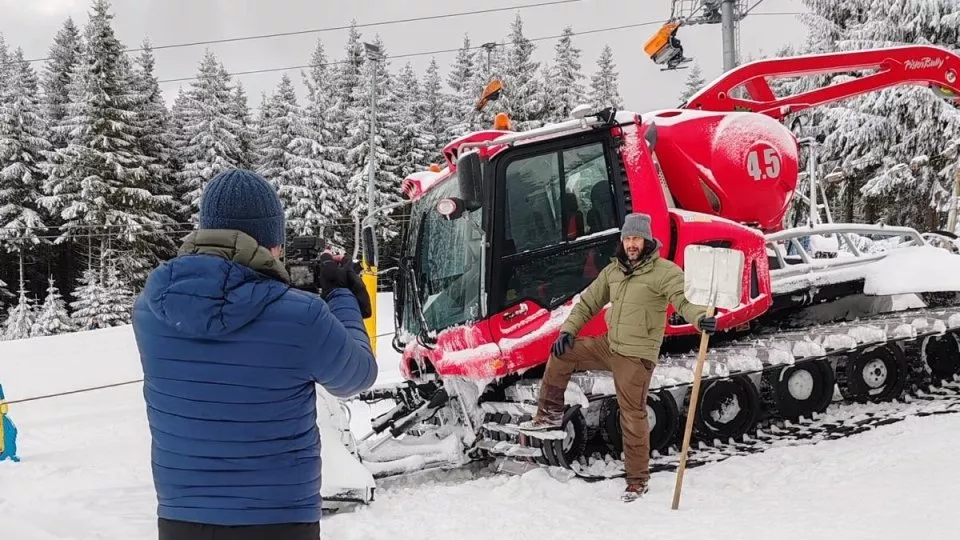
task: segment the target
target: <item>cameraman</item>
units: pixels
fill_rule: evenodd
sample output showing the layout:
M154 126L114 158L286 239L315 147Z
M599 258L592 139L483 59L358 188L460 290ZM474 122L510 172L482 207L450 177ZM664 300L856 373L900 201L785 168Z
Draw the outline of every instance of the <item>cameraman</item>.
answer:
M371 387L379 372L358 306L362 303L369 309L369 298L353 268L326 259L319 276L324 296L290 287L288 272L280 262L285 230L284 210L275 190L263 177L244 169L218 173L206 186L200 206L200 228L186 237L177 257L153 270L134 306L133 325L144 374L143 390L152 441L152 471L158 502L159 540L223 539L318 539L321 510L321 443L316 418L316 382L341 399Z

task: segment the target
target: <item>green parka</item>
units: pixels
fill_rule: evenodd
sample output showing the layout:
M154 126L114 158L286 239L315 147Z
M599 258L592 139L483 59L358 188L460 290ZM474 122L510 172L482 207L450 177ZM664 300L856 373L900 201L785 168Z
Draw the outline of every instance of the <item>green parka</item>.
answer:
M689 303L684 294L684 277L682 269L671 261L660 258L656 250L631 270L622 260L616 258L600 272L596 279L581 293L581 297L560 330L576 336L585 324L589 321L608 303L612 303L605 316L610 344L613 351L625 356L642 358L657 363L666 323L666 307L668 302L687 321L699 329L697 322L700 317L706 314L706 307Z

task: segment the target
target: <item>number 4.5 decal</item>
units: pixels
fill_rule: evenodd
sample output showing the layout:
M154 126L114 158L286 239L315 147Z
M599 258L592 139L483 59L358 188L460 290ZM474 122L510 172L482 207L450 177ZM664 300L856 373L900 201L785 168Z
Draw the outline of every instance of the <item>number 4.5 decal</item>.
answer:
M780 157L776 149L769 147L751 149L747 155L747 167L748 173L756 181L767 179L775 179L779 177L781 166L781 162ZM763 165L761 168L761 154Z

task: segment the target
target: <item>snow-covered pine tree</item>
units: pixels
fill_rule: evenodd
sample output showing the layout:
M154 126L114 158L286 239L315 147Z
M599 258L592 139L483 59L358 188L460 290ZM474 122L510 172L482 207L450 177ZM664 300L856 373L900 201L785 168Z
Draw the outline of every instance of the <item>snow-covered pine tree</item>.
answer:
M545 122L558 122L569 119L571 111L577 106L587 102L588 98L583 82L585 78L581 71L582 67L580 60L581 50L573 45L572 38L574 34L571 26L563 28L562 36L556 44L554 60L547 73L547 83L544 89L544 100L546 104Z
M52 276L48 280L47 294L34 322L30 332L31 337L38 337L55 335L72 332L76 330L74 322L71 318L65 301L59 291Z
M465 34L462 46L458 51L452 68L447 78L447 83L451 90L449 112L450 116L442 140L448 142L470 132L478 130L479 125L475 109L475 102L479 97L479 90L476 86L478 79L477 53L473 50L469 36Z
M197 222L200 198L206 182L224 170L243 167L245 159L242 137L244 127L236 119L236 96L231 92L230 82L215 55L207 49L200 63L197 77L183 94L178 110L177 121L183 128L183 144L180 148L180 160L183 164L182 170L177 174L183 196L183 201L189 208L191 222Z
M610 45L605 45L597 62L597 69L591 78L590 91L590 99L593 105L598 108L615 107L619 109L623 107L623 101L619 93L618 73L613 58L613 53Z
M134 112L133 131L136 143L129 148L130 153L137 155L142 162L140 174L133 176L126 189L136 190L143 195L143 203L130 205L129 211L145 226L140 230L122 231L116 239L111 236L107 239L118 249L130 255L117 262L123 279L138 286L144 282L150 270L160 262L175 255L177 247L168 232L176 229L176 224L184 221L185 207L177 197L175 173L172 165L174 152L170 137L168 112L154 72L155 61L150 43L144 40L135 66L127 66L125 55L124 70L128 79L126 85L130 98L129 109Z
M101 240L126 245L123 280L139 283L145 276L144 268L153 256L150 245L162 237L156 236L166 220L147 171L149 159L141 154L138 142L138 104L132 84L134 78L132 65L124 52L125 48L115 35L111 22L113 18L108 0L94 0L92 14L84 32L84 45L78 71L71 85L69 116L60 127L69 130L71 138L67 147L58 150L51 156L52 166L42 202L49 211L58 212L63 221L60 241L99 233Z
M18 301L16 305L12 307L8 310L8 316L4 322L2 339L5 340L13 340L29 338L31 335L31 330L37 315L34 299L27 294L25 283L23 279L21 270L21 276Z
M177 94L169 111L167 126L167 134L166 138L169 142L173 151L171 155L171 161L173 192L176 203L179 207L178 223L188 223L192 209L186 202L187 188L180 178L180 174L185 165L183 158L183 150L187 145L188 140L186 136L184 127L186 119L185 105L187 100L185 87L178 87Z
M45 153L51 146L46 139L38 93L38 83L36 75L30 64L24 60L23 52L19 48L11 57L6 69L6 81L0 92L0 242L9 251L22 251L41 243L39 237L43 236L46 226L38 206L44 174Z
M332 118L336 101L336 95L338 70L329 65L322 42L318 40L317 46L311 58L310 71L302 75L307 90L306 105L304 112L306 124L314 139L312 143L313 159L320 168L317 177L320 181L315 188L315 204L325 223L334 223L343 220L346 168L341 160L345 152L342 139L337 139L334 133L338 125ZM330 241L345 246L347 238L342 227L325 227L322 234Z
M540 78L540 62L533 60L535 45L523 33L523 25L521 17L518 13L511 27L511 31L508 38L509 43L502 81L504 86L501 100L503 108L509 113L514 129L520 131L543 126L544 111L543 94L543 82Z
M103 283L101 273L96 267L86 269L79 281L79 285L73 291L74 300L69 304L72 310L71 319L77 330L84 331L110 327L113 320L112 308L108 306L109 300L109 293Z
M366 70L366 54L365 47L361 41L361 35L356 27L356 22L352 21L345 46L345 58L329 70L333 82L330 94L332 98L327 109L326 123L332 140L337 142L337 146L330 146L332 154L328 158L344 166L346 176L349 176L350 161L347 155L350 150L348 139L352 121L351 110L359 105L356 99L368 104L369 98L363 89L356 88L363 83L363 75ZM352 209L348 200L343 197L340 218L344 219Z
M284 74L274 96L262 107L263 119L257 146L262 158L258 168L260 173L277 187L285 208L287 227L295 235L325 235L324 227L329 225L330 201L326 199L326 191L338 182L338 177L326 169L322 156L322 149L317 141L317 136L310 128L304 113L297 101L293 84L288 75ZM322 212L325 205L327 213Z
M260 97L260 104L258 108L256 117L253 120L253 124L255 136L252 145L254 149L256 168L261 169L265 159L265 153L268 149L264 147L266 143L264 131L271 125L274 112L273 94L268 95L264 90Z
M54 42L47 55L49 59L44 68L42 78L44 117L47 125L52 126L58 125L67 117L70 100L69 91L73 71L81 55L81 35L79 30L72 19L68 17L54 38ZM62 148L67 145L67 134L50 131L48 138L55 149Z
M400 71L396 79L395 92L400 122L398 136L394 149L394 156L399 164L399 176L404 178L412 172L425 169L430 160L437 161L440 152L433 156L436 146L428 124L431 110L437 104L430 102L439 97L438 95L428 96L426 89L421 90L416 74L408 62ZM439 77L435 77L436 83L439 84ZM435 61L430 64L436 66Z
M960 138L960 116L955 106L938 98L927 88L902 85L840 102L834 106L821 108L811 116L818 130L826 136L821 157L826 163L838 163L846 174L840 216L844 219L912 226L925 230L941 228L957 162L947 154L949 145ZM826 44L836 51L883 47L912 43L927 43L952 48L960 35L960 6L954 0L899 0L880 9L873 0L854 0L837 3L824 0L803 0L811 13L804 18L812 33L824 38L813 43L809 52L822 52ZM833 84L851 78L847 75L824 81Z
M439 163L443 161L442 148L448 142L445 138L446 126L450 125L453 114L451 103L452 97L444 94L438 63L432 58L421 86L418 82L416 76L409 64L400 75L398 93L402 131L410 133L416 140L406 142L402 136L400 142L419 148L420 152L407 152L407 157L401 159L401 173L403 177L416 170L423 170L428 163Z
M182 203L175 199L176 188L174 162L175 153L170 126L170 114L167 109L159 84L154 72L155 59L150 42L146 39L141 45L142 50L138 58L133 84L140 132L137 140L142 154L151 161L148 166L151 185L155 185L155 192L167 207L164 212L179 223L185 216Z
M7 83L8 74L7 73L11 66L9 50L5 39L2 33L0 33L0 91L2 91Z
M116 326L130 324L135 298L134 292L121 278L117 265L117 259L115 254L111 253L104 261L107 265L103 272L105 301L99 319L110 326Z
M240 154L239 167L250 169L258 159L254 142L256 138L256 128L252 119L247 96L242 83L238 80L233 88L231 113L233 118L239 126L238 137ZM229 74L223 69L223 76L229 80Z
M706 84L706 80L702 77L702 71L698 63L694 62L690 67L687 77L685 81L685 85L680 95L680 101L685 102L702 88Z

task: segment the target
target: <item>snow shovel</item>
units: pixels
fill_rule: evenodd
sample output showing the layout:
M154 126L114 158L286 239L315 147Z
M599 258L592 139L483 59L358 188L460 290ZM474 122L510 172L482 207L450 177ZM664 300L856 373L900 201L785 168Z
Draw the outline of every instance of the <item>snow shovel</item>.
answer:
M700 245L688 245L684 253L684 294L691 303L707 306L707 317L714 315L715 308L733 309L739 305L741 301L744 256L741 251L724 248L716 248ZM674 510L678 508L687 455L697 408L702 372L708 345L708 335L702 332L687 416L672 506Z

